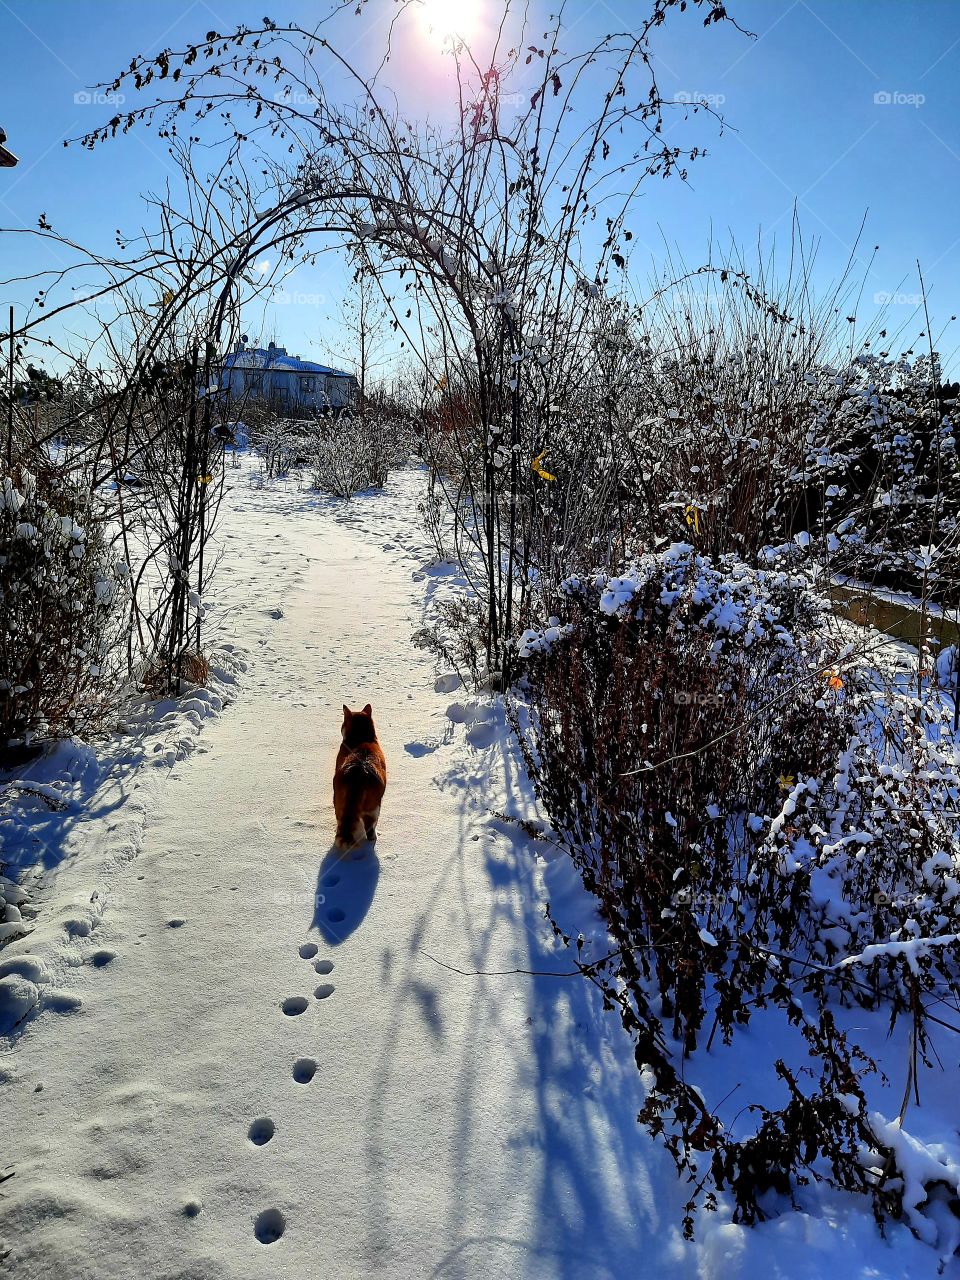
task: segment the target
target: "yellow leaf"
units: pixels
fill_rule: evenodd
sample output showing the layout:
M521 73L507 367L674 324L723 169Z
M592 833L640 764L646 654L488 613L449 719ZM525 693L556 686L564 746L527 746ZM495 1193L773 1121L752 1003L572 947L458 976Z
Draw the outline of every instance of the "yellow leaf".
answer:
M204 486L212 483L213 479L213 475L202 475L197 477L198 483L199 485Z
M691 504L685 508L685 517L688 527L692 527L698 536L700 532L699 521L699 510L695 505Z
M551 482L556 480L556 476L542 468L542 462L546 455L546 451L544 451L532 460L531 467L535 474L545 481Z

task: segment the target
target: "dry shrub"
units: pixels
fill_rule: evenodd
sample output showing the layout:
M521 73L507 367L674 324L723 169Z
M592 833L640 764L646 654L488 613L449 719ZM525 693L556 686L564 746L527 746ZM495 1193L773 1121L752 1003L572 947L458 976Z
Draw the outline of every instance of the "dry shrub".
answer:
M730 557L714 562L677 543L667 552L647 556L626 576L567 580L550 626L522 636L527 672L511 714L531 778L556 835L598 902L611 946L599 963L578 945L578 962L634 1039L637 1064L656 1080L639 1118L666 1146L691 1187L684 1229L690 1234L697 1204L715 1205L716 1190L731 1187L741 1221L764 1217L763 1198L770 1189L787 1195L812 1178L870 1195L878 1218L904 1209L905 1178L883 1132L869 1116L862 1079L875 1065L837 1026L836 1009L853 1002L910 1020L917 1052L927 1056L926 1004L960 992L960 852L952 810L959 780L946 710L935 693L923 702L888 690L883 701L860 668L846 669L830 644L795 551L769 569L755 570ZM706 1048L729 1046L760 1008L800 1032L810 1054L802 1071L779 1058L766 1064L788 1096L779 1109L743 1100L757 1123L748 1137L729 1133L709 1102L710 1065L696 1056ZM754 1059L751 1080L765 1064Z
M210 667L208 658L202 654L193 652L188 652L181 655L180 662L180 676L190 683L199 686L204 686L208 683Z
M160 697L169 692L169 678L170 664L166 655L156 655L145 663L139 679L140 686L153 697ZM204 686L208 683L210 668L208 658L201 653L188 651L181 654L175 665L178 679L197 686Z
M767 812L787 778L819 775L835 757L847 729L842 703L810 695L831 660L818 638L819 615L798 573L751 571L731 560L716 568L682 543L649 559L639 572L621 579L565 582L566 628L524 636L529 696L534 715L532 746L525 744L535 783L588 888L599 896L626 945L640 932L655 957L659 988L674 1037L693 1049L704 1015L705 986L711 962L691 912L676 912L675 895L696 882L699 894L729 904L743 888L758 839L751 838L749 815ZM729 818L735 816L741 828L731 857Z

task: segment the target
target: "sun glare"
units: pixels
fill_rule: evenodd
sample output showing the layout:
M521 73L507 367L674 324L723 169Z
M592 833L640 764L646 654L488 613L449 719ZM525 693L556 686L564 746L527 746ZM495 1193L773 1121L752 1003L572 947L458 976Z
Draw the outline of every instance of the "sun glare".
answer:
M421 28L428 37L438 45L446 45L451 42L462 41L468 44L476 33L479 23L481 0L420 0L419 13Z

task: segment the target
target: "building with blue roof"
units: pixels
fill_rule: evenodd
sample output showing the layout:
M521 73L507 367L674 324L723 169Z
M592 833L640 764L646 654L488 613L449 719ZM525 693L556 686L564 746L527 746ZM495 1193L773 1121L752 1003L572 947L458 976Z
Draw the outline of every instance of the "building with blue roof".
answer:
M285 349L271 342L266 349L249 347L242 339L234 351L223 358L219 386L232 403L264 402L281 413L331 409L338 412L353 407L357 400L358 382L353 374L291 355Z

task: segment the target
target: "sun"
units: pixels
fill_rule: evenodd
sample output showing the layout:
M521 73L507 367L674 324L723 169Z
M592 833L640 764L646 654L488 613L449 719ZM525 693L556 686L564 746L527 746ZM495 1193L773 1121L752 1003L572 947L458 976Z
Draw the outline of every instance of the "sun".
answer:
M445 45L459 41L469 44L472 38L476 35L479 24L481 0L418 0L419 19L421 28L426 36L438 45Z

